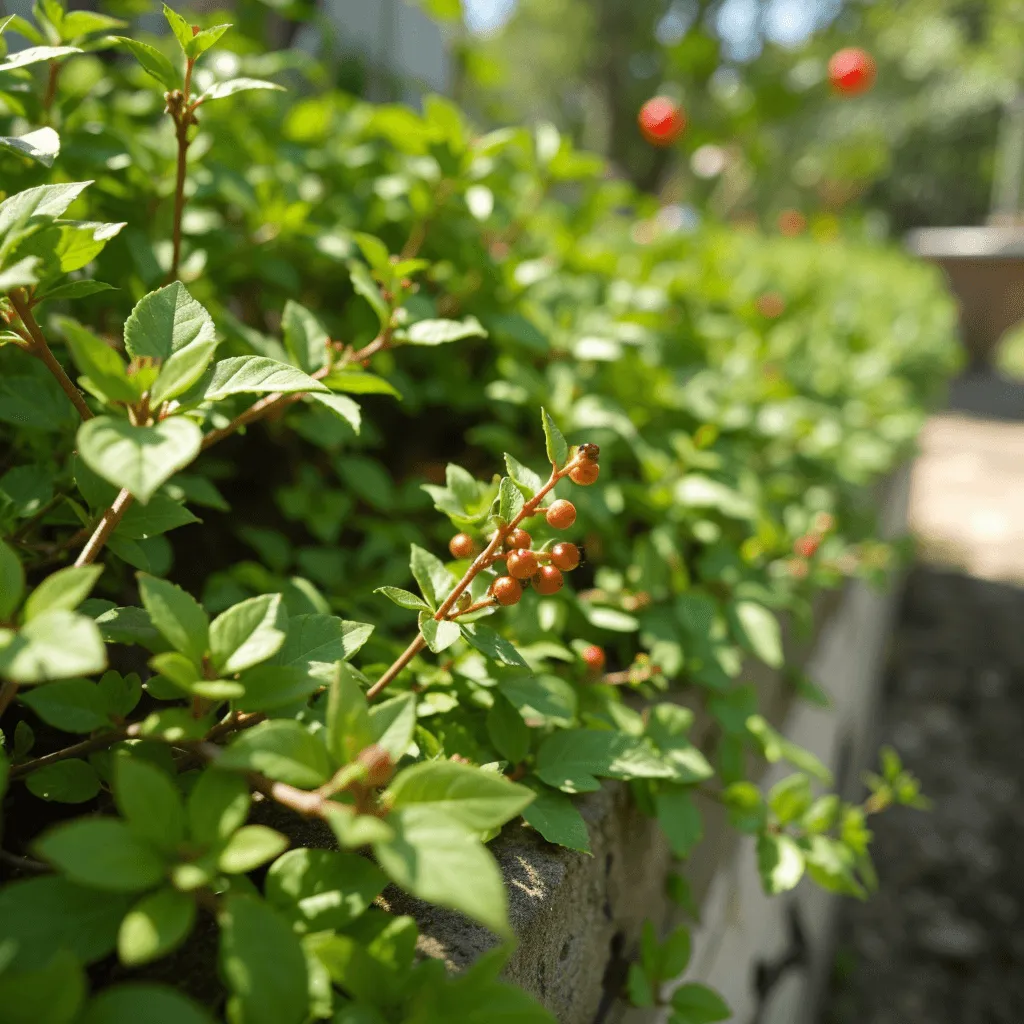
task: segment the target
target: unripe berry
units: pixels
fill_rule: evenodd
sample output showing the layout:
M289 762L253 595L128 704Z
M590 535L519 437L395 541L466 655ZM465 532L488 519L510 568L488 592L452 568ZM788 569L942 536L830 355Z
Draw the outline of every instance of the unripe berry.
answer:
M848 95L856 95L869 90L874 83L876 75L876 65L871 55L861 48L851 47L837 51L829 61L828 72L830 81L835 91Z
M814 531L820 534L825 534L831 532L835 527L835 519L830 513L820 512L815 515L812 526Z
M602 648L596 645L590 645L581 654L582 659L590 670L595 673L601 672L604 668L606 661L605 653Z
M394 775L395 769L395 764L389 752L378 744L374 744L363 749L358 756L357 761L366 768L366 784L372 787L378 787L386 785Z
M476 541L466 533L459 533L452 537L449 543L449 550L452 556L459 559L468 558L472 557L477 551Z
M525 530L521 528L516 528L510 532L505 541L505 550L526 549L532 548L532 536Z
M558 499L546 510L546 521L552 528L562 530L570 528L576 520L576 508L570 501L563 499Z
M580 553L578 547L570 542L558 542L551 550L551 564L563 571L573 571L580 563Z
M578 485L587 486L596 482L600 473L600 467L598 463L587 461L578 465L571 470L569 474L570 479Z
M504 606L510 606L518 603L522 595L522 588L519 581L507 575L496 579L492 585L491 590L498 603Z
M457 607L459 611L464 611L470 607L473 602L470 592L466 589L459 597L457 601Z
M796 579L803 579L807 577L809 572L809 566L806 560L799 558L792 558L786 564L786 569L789 575Z
M794 544L794 553L802 558L812 558L817 551L820 545L820 537L812 534L807 534L797 539Z
M539 568L539 563L536 555L527 548L511 552L508 556L506 562L509 575L518 579L527 579L535 575Z
M562 587L564 581L561 571L553 565L548 565L541 568L533 581L533 587L540 594L546 596L557 593Z

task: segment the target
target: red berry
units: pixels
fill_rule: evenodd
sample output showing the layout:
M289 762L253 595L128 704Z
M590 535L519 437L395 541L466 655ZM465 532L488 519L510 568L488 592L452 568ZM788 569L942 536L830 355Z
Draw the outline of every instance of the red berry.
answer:
M552 528L561 530L570 528L576 520L576 508L570 501L563 499L558 499L546 510L546 521Z
M595 673L602 671L605 665L606 661L605 653L602 648L596 645L590 645L581 654L582 659L590 670Z
M670 98L663 96L656 96L644 103L638 115L638 122L644 138L651 144L657 146L668 146L685 130L687 121L684 111Z
M799 558L793 558L786 563L786 567L788 574L797 579L803 579L807 577L809 573L809 566L806 560Z
M589 461L585 461L572 469L569 474L570 479L578 485L585 486L590 485L596 482L600 473L600 468L599 464Z
M522 595L522 588L518 580L508 576L503 576L495 580L491 587L492 592L498 603L504 606L510 606L518 603Z
M533 582L533 587L539 594L547 596L556 593L562 588L564 580L561 571L553 565L542 566Z
M532 537L527 531L521 528L517 528L509 533L505 540L505 546L507 550L520 549L530 549L532 546Z
M759 296L755 304L759 314L768 319L775 319L782 315L785 310L785 302L782 296L776 292L769 292Z
M820 534L825 534L831 532L835 527L835 519L830 513L820 512L815 515L813 522L814 531Z
M792 209L786 209L779 214L778 221L778 227L780 232L787 237L793 237L799 235L805 230L807 222L803 214L796 210Z
M558 542L551 550L551 563L560 570L571 571L578 567L580 560L580 553L578 548L575 544L568 542Z
M836 52L829 61L828 70L830 82L835 90L846 95L855 95L865 92L871 88L876 78L876 65L871 55L861 48L851 47Z
M527 579L535 575L539 568L539 563L536 555L528 549L520 549L509 554L506 562L509 575L518 579Z
M366 776L365 780L368 785L374 787L384 786L391 780L395 771L395 764L389 752L378 744L374 744L363 749L356 760L366 768Z
M821 538L813 534L807 534L799 538L795 541L793 550L795 554L802 558L812 558L820 546Z
M452 537L449 543L449 550L452 556L459 559L472 557L476 553L477 549L476 541L466 533L459 533Z

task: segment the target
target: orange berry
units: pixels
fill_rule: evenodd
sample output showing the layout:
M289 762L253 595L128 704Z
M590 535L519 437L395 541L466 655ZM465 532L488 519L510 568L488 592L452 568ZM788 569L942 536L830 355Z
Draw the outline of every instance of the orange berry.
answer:
M508 556L506 562L509 575L518 579L527 579L535 575L539 568L539 563L536 555L527 548L511 552Z
M510 606L518 603L522 595L522 588L519 581L509 576L503 576L495 580L491 587L491 591L498 603L504 606Z
M553 565L542 566L533 581L533 588L540 594L546 596L556 593L562 588L564 580L561 571Z
M378 744L374 744L363 749L357 757L358 762L366 768L367 772L365 781L369 786L376 787L387 785L395 773L395 764L389 752Z
M449 543L449 550L452 556L459 559L472 557L477 552L477 545L474 539L465 533L459 533L452 537Z
M767 319L775 319L781 316L785 311L785 302L782 296L776 292L769 292L760 296L756 301L755 305L759 314Z
M793 558L787 562L786 567L788 574L796 579L803 579L807 577L809 573L809 566L807 561L801 558Z
M797 210L791 209L786 209L779 214L778 221L778 227L781 233L788 237L793 237L799 235L805 230L807 223L805 216Z
M551 550L551 563L560 570L571 571L578 567L580 563L580 553L578 548L575 544L568 542L558 542Z
M606 658L605 653L602 648L596 645L591 645L584 650L581 655L582 659L590 670L595 673L602 671L606 662Z
M812 534L807 534L797 539L794 544L794 553L802 558L812 558L817 551L821 542L820 537Z
M546 510L546 521L552 528L561 530L570 528L576 520L576 510L572 502L564 499L558 499Z
M532 546L532 537L527 531L521 528L516 528L509 533L504 542L506 550L521 549L530 549Z
M587 486L596 482L600 473L600 465L589 460L578 465L571 470L569 474L570 479L575 483L582 486Z
M813 522L813 529L820 534L830 533L835 527L835 518L830 513L820 512L815 515Z

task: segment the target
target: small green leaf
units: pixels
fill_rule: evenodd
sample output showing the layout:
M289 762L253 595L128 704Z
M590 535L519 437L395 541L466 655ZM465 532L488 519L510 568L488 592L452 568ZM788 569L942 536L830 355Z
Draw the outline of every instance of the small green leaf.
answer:
M244 696L237 699L234 704L239 710L250 712L274 710L294 704L309 697L322 686L321 681L298 668L275 665L261 665L245 672L240 679L245 691Z
M263 825L246 825L234 832L220 852L217 863L220 870L228 874L239 874L251 871L284 852L290 844L289 838Z
M565 464L568 458L568 446L562 434L548 413L542 407L542 422L545 438L547 457L554 467L560 468Z
M589 833L584 819L569 796L546 786L539 786L535 789L536 799L524 809L523 816L527 823L534 828L548 841L583 853L590 853Z
M523 495L527 500L533 497L542 487L544 482L540 475L521 463L509 453L505 453L504 457L509 477L516 483Z
M403 589L389 586L375 588L374 593L382 593L398 606L412 610L429 610L429 607L423 599L416 595Z
M162 484L180 469L192 462L199 452L202 440L202 432L199 426L182 416L171 417L151 426L136 427L125 421L99 415L82 424L77 435L79 454L90 469L114 485L127 490L142 503L147 502Z
M181 76L168 59L161 52L151 45L125 37L113 37L119 42L127 46L144 70L167 90L171 91L183 88Z
M517 765L525 759L530 747L530 732L518 710L503 696L497 694L487 716L486 725L489 738L497 751L513 765Z
M148 762L125 752L116 756L114 764L114 793L117 806L133 832L142 839L160 849L172 852L183 841L185 833L185 817L183 800L175 783L163 770Z
M758 603L751 601L738 601L732 607L737 627L737 639L767 664L777 668L782 666L784 659L780 626L777 618L769 609Z
M205 844L217 843L227 839L246 821L251 803L251 797L248 785L242 777L228 772L206 769L188 795L187 814L190 835L193 840Z
M23 692L20 696L22 703L26 704L46 723L65 732L86 733L112 726L104 698L96 684L86 679L70 679L55 682Z
M487 332L475 317L469 316L460 321L439 319L420 320L401 330L395 332L396 339L412 345L435 346L474 337L487 337Z
M43 165L47 167L51 167L60 150L60 138L56 131L49 127L45 127L16 137L0 137L0 148L9 150Z
M109 399L113 401L132 403L138 400L140 391L136 384L128 377L126 364L118 353L93 333L70 318L60 317L56 321L74 360L80 371Z
M416 545L411 545L410 568L414 578L419 586L424 598L432 610L436 610L455 586L456 580L440 560L430 552Z
M224 752L218 762L222 768L255 771L300 788L312 789L326 782L332 773L332 765L325 745L296 721L281 719L264 722L242 733Z
M232 675L267 660L279 651L285 640L287 618L280 594L265 594L244 601L230 608L215 619L210 626L209 636L211 658L218 675Z
M327 392L315 391L309 395L309 400L323 406L345 421L357 435L361 432L361 409L357 403L343 395Z
M329 684L334 677L336 662L343 660L348 660L366 643L373 631L373 625L345 620L329 614L312 613L289 617L285 642L275 658L275 663L298 668L317 678L324 684Z
M407 693L370 706L369 711L370 728L373 736L373 742L387 751L396 763L405 755L412 741L416 725L416 700L413 694Z
M42 581L29 596L25 604L23 616L27 622L45 613L58 610L72 611L86 599L103 571L103 566L88 565L79 567L71 566L57 571Z
M23 971L5 971L0 977L0 1004L5 1024L71 1024L78 1019L78 1012L86 996L86 982L84 972L75 957L65 949L59 949L55 952L49 950L44 960Z
M511 477L502 477L499 487L499 509L498 514L505 524L511 524L523 509L525 502L523 493Z
M657 819L668 841L673 854L680 858L686 858L703 836L703 826L701 816L688 787L665 783L658 786L655 798L655 803Z
M188 57L195 60L219 41L225 32L231 28L232 24L221 24L201 31L189 40L185 52Z
M78 1024L138 1024L144 1020L147 1024L214 1024L214 1020L202 1007L170 987L147 983L134 982L104 989L91 1000Z
M25 783L30 792L41 799L53 802L74 804L83 803L93 799L100 793L101 783L96 772L90 764L79 759L70 758L37 769L26 777Z
M80 818L57 826L46 833L34 844L38 854L59 869L71 880L92 888L116 892L136 892L154 887L164 878L166 871L164 862L152 847L137 837L127 824L112 818Z
M676 1024L711 1024L729 1019L731 1015L729 1008L717 993L702 984L688 983L675 990L670 1001L677 1019Z
M349 370L335 370L322 381L332 390L355 394L386 394L401 400L402 395L395 387L386 380L372 373Z
M480 623L462 625L460 628L465 639L490 660L502 665L513 667L528 668L527 662L511 642L488 626Z
M804 873L804 858L799 846L792 838L786 835L763 832L758 836L757 847L758 866L765 892L769 895L775 895L792 889L798 884Z
M195 599L179 586L140 572L137 576L142 602L154 626L170 644L196 664L200 664L209 647L209 621L206 613Z
M325 364L327 357L327 348L330 338L323 326L313 313L295 301L288 299L285 305L282 317L282 329L285 347L292 361L307 374L317 370Z
M421 612L419 616L419 627L429 649L434 653L441 653L461 638L461 632L458 624L450 620L435 620L429 612Z
M191 932L196 917L196 905L191 895L166 887L142 898L124 917L118 935L118 952L121 962L128 966L139 966L163 957L181 945Z
M356 260L350 260L346 264L354 291L368 302L376 314L382 328L388 327L391 317L391 310L387 302L382 297L379 285L374 281L366 265Z
M626 982L626 987L630 1002L634 1007L645 1008L655 1006L654 987L642 964L634 962L629 967Z
M24 49L12 54L4 61L0 63L0 72L9 71L45 61L55 60L68 55L82 52L80 48L69 46L38 46Z
M283 87L268 81L243 77L215 83L201 95L200 102L207 102L229 97L243 91L261 90L284 91Z
M805 813L811 805L813 797L810 782L807 776L799 773L787 777L772 787L768 795L768 804L780 824L786 824L795 820Z
M18 557L12 548L0 539L0 621L9 620L13 617L13 613L20 603L24 592L25 581L24 572Z
M329 692L326 719L326 731L327 748L339 764L346 764L354 760L363 749L374 742L374 734L370 721L366 695L360 686L355 671L347 664L342 662L337 665L337 672Z
M164 16L168 23L181 48L183 54L187 54L187 48L193 38L192 28L188 21L170 7L165 2L162 9Z
M293 366L264 356L247 355L218 360L185 397L186 401L194 396L205 401L216 401L235 394L248 393L271 393L327 392L326 386Z
M28 623L18 632L0 630L0 675L18 683L31 684L95 673L105 670L107 663L103 641L95 622L84 615L58 610L41 614ZM4 632L9 634L5 641Z

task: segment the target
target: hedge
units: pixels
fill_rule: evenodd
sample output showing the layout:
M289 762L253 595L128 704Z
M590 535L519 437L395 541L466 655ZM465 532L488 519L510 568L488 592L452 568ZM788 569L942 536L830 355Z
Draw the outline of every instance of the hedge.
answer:
M710 224L693 231L547 125L479 133L447 99L377 107L329 88L326 70L294 52L263 52L264 7L243 4L237 30L204 19L201 31L165 7L170 34L143 38L112 18L39 0L34 23L0 18L31 47L0 58L0 650L3 822L0 901L0 1021L105 1024L126 1021L378 1024L382 1021L552 1021L549 1013L498 975L512 944L503 881L486 844L504 827L528 827L587 856L587 831L572 796L623 778L684 859L702 836L696 790L725 803L734 827L754 835L766 892L787 890L806 873L825 888L862 897L873 885L866 818L894 801L921 804L916 783L889 753L863 804L840 801L822 764L771 730L739 668L747 653L781 668L780 616L807 627L813 595L854 575L883 580L894 551L875 539L872 486L899 465L957 361L952 306L934 273L894 252L851 241L771 237ZM375 903L387 884L468 915L510 941L459 976L416 954L416 923ZM685 930L661 946L650 935L628 984L633 1001L649 1005L689 955ZM268 801L329 824L339 849L307 850L255 819ZM711 990L690 984L674 996L674 1022L720 1020L727 1011ZM747 780L751 755L796 768L767 795ZM687 738L694 711L716 724L700 749ZM811 679L785 668L804 698L825 700Z

